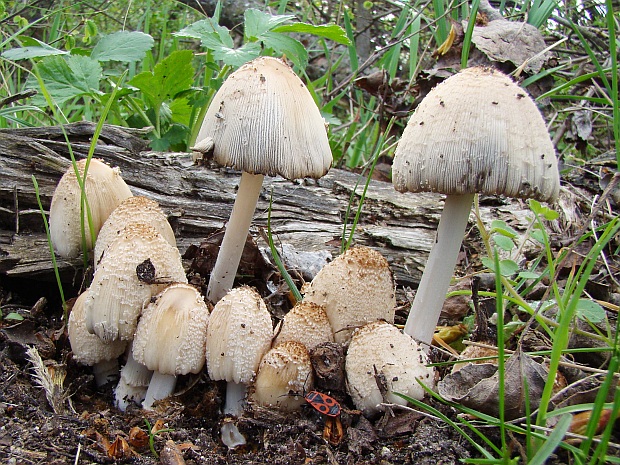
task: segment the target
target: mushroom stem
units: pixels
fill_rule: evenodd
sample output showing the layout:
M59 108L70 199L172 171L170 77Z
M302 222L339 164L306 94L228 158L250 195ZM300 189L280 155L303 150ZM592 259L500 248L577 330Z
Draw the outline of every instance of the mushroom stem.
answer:
M247 385L242 383L227 382L225 406L223 412L225 415L240 416L243 412L243 402L245 398L247 387Z
M94 364L93 367L93 372L95 379L97 387L101 387L111 382L116 381L119 377L119 366L117 357L110 360L104 360Z
M207 291L207 299L215 304L232 288L246 240L263 182L264 175L242 172L238 190L233 208L230 216L219 252L212 272Z
M459 252L465 232L473 200L475 194L466 194L462 195L448 195L445 200L444 208L441 216L437 231L436 241L431 250L403 332L424 343L430 344L438 321L457 260Z
M154 371L143 402L143 408L146 409L151 410L154 402L168 397L173 394L176 385L177 377L174 375L169 375Z

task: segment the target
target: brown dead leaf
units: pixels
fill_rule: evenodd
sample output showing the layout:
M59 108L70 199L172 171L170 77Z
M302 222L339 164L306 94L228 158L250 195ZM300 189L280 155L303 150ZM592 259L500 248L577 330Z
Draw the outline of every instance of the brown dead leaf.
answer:
M160 454L160 463L163 465L185 465L185 461L183 457L182 453L176 444L171 440L167 440Z
M117 435L114 441L106 451L108 456L116 460L124 460L128 459L133 456L137 456L139 454L132 450L127 441L122 437Z
M149 442L149 438L147 433L140 428L135 426L130 429L128 441L131 446L138 450L145 449Z
M491 364L467 365L455 373L449 375L437 384L440 395L449 400L491 415L498 416L499 412L499 376L496 365ZM506 419L514 419L524 415L525 411L525 397L529 398L530 410L537 408L547 377L547 369L520 350L518 350L506 360L504 380L504 414ZM524 386L527 382L527 392Z

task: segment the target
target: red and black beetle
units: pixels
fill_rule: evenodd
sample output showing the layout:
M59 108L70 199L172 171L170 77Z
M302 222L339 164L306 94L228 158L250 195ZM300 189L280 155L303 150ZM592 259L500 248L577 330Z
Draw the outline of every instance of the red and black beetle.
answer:
M327 416L331 417L335 417L339 416L341 412L341 408L339 403L333 398L325 394L321 393L317 391L309 391L304 397L307 402L315 409L319 412Z

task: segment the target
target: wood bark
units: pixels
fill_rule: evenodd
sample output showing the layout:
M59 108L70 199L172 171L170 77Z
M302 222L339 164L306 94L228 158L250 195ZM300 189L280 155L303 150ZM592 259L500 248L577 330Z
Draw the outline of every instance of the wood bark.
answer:
M240 173L232 169L196 164L189 153L159 153L146 151L146 142L139 137L139 133L112 126L105 126L94 154L111 165L120 167L122 175L135 195L143 195L157 201L167 214L176 234L181 254L192 244L196 245L224 225L230 214ZM43 208L47 213L55 186L70 164L68 145L60 128L56 127L0 131L0 275L50 281L54 279L50 255L32 179L36 178ZM276 242L291 244L298 251L328 250L334 256L338 255L343 229L343 224L348 211L350 223L355 215L366 180L348 171L333 169L319 181L305 180L292 182L278 177L265 179L251 231L261 247L267 246L259 236L257 227L266 227L270 196L273 196L271 226ZM394 272L398 285L416 287L435 236L435 230L442 207L441 196L430 194L402 194L395 191L390 183L370 180L353 243L377 248L387 258ZM94 124L84 122L65 126L74 156L80 158L87 155L94 130ZM482 207L484 217L505 216L514 219L517 228L524 220L526 213L518 203ZM60 259L58 263L63 280L73 280L81 268L81 259L69 260Z

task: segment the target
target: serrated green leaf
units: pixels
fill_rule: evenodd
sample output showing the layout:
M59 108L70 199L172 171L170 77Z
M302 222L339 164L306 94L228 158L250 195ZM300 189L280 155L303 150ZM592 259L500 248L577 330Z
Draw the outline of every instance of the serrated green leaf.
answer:
M93 95L99 92L99 83L101 78L102 70L98 62L88 57L80 56L72 56L65 58L61 56L51 56L41 60L36 67L50 95L57 104L61 104L75 97L87 95ZM34 104L46 105L43 97L39 95L32 100ZM37 80L32 80L27 83L28 87L38 88Z
M250 8L244 12L244 33L246 38L251 39L256 39L261 40L263 34L271 30L284 22L295 19L295 16L291 15L273 15L262 12L256 9Z
M153 47L154 41L150 35L137 31L120 31L104 36L94 47L90 57L101 62L109 61L132 62L138 61L143 59L147 51Z
M351 45L351 42L347 36L346 31L340 26L333 24L315 26L307 23L297 22L292 24L279 26L273 29L273 32L284 33L291 33L310 34L328 39L340 44L347 45Z
M189 127L190 120L192 113L192 107L189 102L188 98L177 98L170 103L171 119L174 123L179 123Z
M202 45L211 50L218 50L222 48L232 49L234 46L234 42L230 34L230 32L226 27L218 25L217 22L212 19L204 19L196 22L173 34L178 37L183 37L197 39L201 41Z
M493 240L497 246L506 251L510 251L515 247L515 243L510 237L506 237L500 233L499 234L495 234L492 236Z
M152 132L150 136L151 140L151 148L156 151L166 151L174 146L184 142L189 134L189 129L185 126L178 124L173 124L161 138L157 138Z
M48 56L61 55L67 54L68 52L55 48L35 38L23 36L19 37L22 47L15 48L7 50L0 54L4 59L17 61L25 59L40 58Z
M307 50L305 48L299 41L282 34L271 32L267 32L262 35L262 39L265 46L271 48L279 54L283 54L297 66L303 69L307 66L308 58Z
M136 75L129 83L141 90L151 108L159 108L166 99L173 99L175 95L190 88L193 82L193 77L194 69L191 62L192 62L193 53L189 50L177 50L156 65L153 72L147 71Z
M599 323L603 321L606 317L606 313L603 307L597 303L591 300L587 299L580 299L577 304L575 313L578 318L589 321L593 323Z
M261 51L261 47L259 43L255 42L247 43L238 49L228 48L213 49L213 56L215 60L220 60L227 65L235 67L239 67L251 60L259 56Z
M519 267L513 260L505 259L499 262L500 269L499 271L502 276L507 277L511 276L518 272ZM495 272L495 265L493 259L486 257L481 259L484 266L488 268L493 272Z

